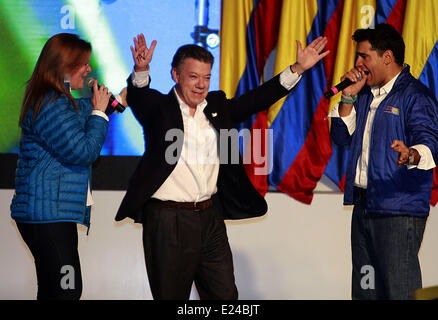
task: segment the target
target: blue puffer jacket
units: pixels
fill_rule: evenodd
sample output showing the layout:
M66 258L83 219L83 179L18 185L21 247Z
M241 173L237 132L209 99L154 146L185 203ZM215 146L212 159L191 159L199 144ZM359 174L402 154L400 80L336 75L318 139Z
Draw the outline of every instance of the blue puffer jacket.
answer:
M413 146L419 144L425 144L431 150L435 163L438 164L438 106L424 85L410 74L408 65L406 66L397 79L391 91L378 107L372 127L370 142L370 151L368 167L367 198L367 211L371 212L398 215L428 216L430 208L431 189L433 180L433 170L421 170L416 168L408 170L406 166L397 167L398 153L389 147L395 139L403 141L407 146ZM373 96L370 89L367 85L362 89L354 106L356 111L356 129L352 136L349 135L346 125L341 118L332 118L331 129L331 135L335 143L339 145L350 145L344 195L344 204L349 205L354 203L353 192L357 161L361 153L364 130L369 109Z
M76 99L79 109L75 110L72 104L65 95L49 102L54 93L47 97L38 117L34 122L32 109L30 110L23 124L16 172L15 185L16 190L11 205L11 215L17 222L28 223L75 222L89 226L90 218L90 207L86 207L88 185L91 180L91 165L98 157L104 142L109 122L100 116L91 115L92 107L90 99Z

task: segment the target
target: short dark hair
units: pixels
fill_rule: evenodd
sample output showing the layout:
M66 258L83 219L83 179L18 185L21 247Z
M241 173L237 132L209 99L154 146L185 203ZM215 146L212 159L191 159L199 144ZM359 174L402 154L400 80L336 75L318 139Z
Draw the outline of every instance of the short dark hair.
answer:
M392 25L384 23L380 24L376 24L375 29L357 29L351 38L358 43L365 41L369 41L373 49L377 51L381 57L386 50L391 50L393 53L396 62L399 66L403 66L404 62L405 52L405 44L402 37Z
M203 62L208 63L212 66L214 61L213 55L206 49L200 46L193 44L188 44L180 47L175 54L171 66L176 69L182 64L182 62L187 58L192 58L199 61Z

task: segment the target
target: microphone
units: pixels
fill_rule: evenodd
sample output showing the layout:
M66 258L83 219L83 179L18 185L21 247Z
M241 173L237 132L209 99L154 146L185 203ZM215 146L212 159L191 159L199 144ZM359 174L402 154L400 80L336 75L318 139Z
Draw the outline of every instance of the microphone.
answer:
M347 87L355 83L349 79L347 78L335 86L329 89L324 93L324 97L328 99L334 95L341 91ZM358 81L362 80L362 73L361 74L360 72Z
M116 111L120 113L121 113L125 110L125 106L122 105L114 96L115 95L111 95L109 99L109 102L107 107L105 111L105 114L109 116L110 115L114 112ZM85 83L87 87L92 89L93 87L94 79L90 77L85 80Z

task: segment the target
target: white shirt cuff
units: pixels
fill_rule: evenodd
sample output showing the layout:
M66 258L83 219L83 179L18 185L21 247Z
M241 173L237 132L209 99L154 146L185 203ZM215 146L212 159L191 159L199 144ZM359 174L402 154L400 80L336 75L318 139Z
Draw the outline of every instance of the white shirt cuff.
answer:
M109 119L107 115L103 112L99 110L92 110L91 115L96 115L102 117L106 120L109 121Z
M408 169L415 168L415 167L422 170L427 170L435 168L436 165L430 150L426 145L420 144L419 145L415 145L409 148L411 148L417 150L421 158L420 159L419 163L416 165L408 165Z
M281 72L279 81L282 86L288 90L291 90L298 82L301 78L303 76L293 72L292 71L289 65L283 72Z
M328 117L339 117L341 118L347 127L349 134L351 135L354 133L356 125L356 112L354 107L349 115L344 117L340 117L339 112L338 108L339 108L340 103L337 103L333 108L331 112L328 115Z
M141 88L147 86L149 83L149 70L145 71L137 72L133 71L131 75L131 80L134 86L138 88Z

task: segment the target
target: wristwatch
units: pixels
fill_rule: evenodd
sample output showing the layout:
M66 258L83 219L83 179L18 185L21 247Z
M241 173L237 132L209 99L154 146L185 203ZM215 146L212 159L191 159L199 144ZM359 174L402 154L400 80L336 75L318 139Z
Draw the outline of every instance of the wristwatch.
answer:
M415 157L412 149L409 149L409 153L408 162L409 165L413 165L415 160Z

